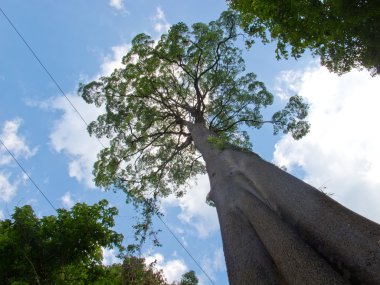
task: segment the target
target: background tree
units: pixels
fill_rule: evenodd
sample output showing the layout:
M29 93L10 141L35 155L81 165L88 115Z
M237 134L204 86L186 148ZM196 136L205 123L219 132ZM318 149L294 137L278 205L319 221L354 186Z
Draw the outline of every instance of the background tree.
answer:
M122 267L122 277L123 283L121 284L128 285L168 285L162 271L154 269L154 263L149 265L144 264L146 259L132 256L127 256L124 260Z
M114 225L114 217L118 212L116 208L110 207L105 199L91 206L81 203L74 205L71 210L57 209L57 216L46 216L39 219L30 206L17 207L11 218L0 222L0 284L12 284L16 282L28 284L113 284L112 282L102 283L100 279L114 275L111 268L104 269L102 265L102 247L116 248L123 252L121 244L124 237L111 229Z
M208 24L196 23L190 28L183 23L175 24L156 44L148 35L140 34L133 39L131 49L123 59L124 67L116 70L109 76L80 87L79 92L88 103L105 106L106 112L89 125L89 132L99 137L106 136L110 141L110 146L100 152L94 170L96 185L110 189L122 189L126 194L128 200L141 210L144 219L136 226L137 236L142 241L149 232L153 214L159 214L158 207L159 199L172 194L182 197L189 179L207 171L211 187L209 198L217 208L230 284L344 284L354 279L369 283L380 283L378 237L380 233L379 226L351 212L314 188L293 177L250 151L251 146L246 127L259 128L266 123L274 125L274 133L281 131L291 133L296 140L308 132L309 126L305 120L307 113L307 106L299 96L292 96L283 110L277 112L269 119L264 119L260 111L273 103L273 97L253 73L246 73L241 51L233 44L238 37L237 18L233 12L225 12L219 19Z
M156 263L146 264L146 260L143 258L132 256L127 256L124 260L122 267L122 284L129 285L176 285L174 284L183 285L198 285L198 279L195 274L192 270L183 274L181 280L181 281L170 284L167 281L162 270L157 270L155 267Z
M145 259L132 256L125 256L123 264L116 263L109 266L102 265L102 247L116 248L121 252L125 251L121 244L123 236L109 229L115 224L113 219L117 212L117 208L109 207L105 199L96 204L89 206L83 203L74 205L71 210L58 209L58 216L46 216L41 219L37 218L32 208L28 205L16 208L12 218L0 222L0 283L5 285L10 284L50 284L83 285L87 284L96 285L168 285L162 271L154 269L155 263L146 265ZM193 270L183 274L182 280L177 284L190 285L197 285L197 279Z
M338 0L330 0L326 1L312 0L303 1L299 0L230 0L229 3L231 8L239 12L239 16L243 27L248 34L262 38L264 42L269 42L268 38L277 40L277 47L276 52L278 58L283 57L287 58L289 51L288 46L290 45L290 54L297 59L306 49L310 49L313 54L321 56L321 63L330 70L339 74L345 73L353 68L367 68L373 75L380 74L380 5L378 1Z

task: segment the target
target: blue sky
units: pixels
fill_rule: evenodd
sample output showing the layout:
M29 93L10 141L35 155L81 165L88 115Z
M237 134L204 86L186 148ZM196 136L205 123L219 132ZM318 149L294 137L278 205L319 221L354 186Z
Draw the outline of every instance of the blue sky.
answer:
M311 134L296 143L288 136L272 136L270 128L251 132L255 151L264 158L288 169L292 173L324 191L334 193L332 197L349 208L375 221L380 223L380 136L378 130L378 107L380 103L380 79L371 77L366 71L354 71L340 77L319 66L318 60L305 55L301 60L275 61L274 46L257 45L244 53L248 71L253 71L277 97L273 110L285 104L286 98L296 93L305 97L311 105L309 120L312 126ZM1 14L0 15L0 97L0 136L55 207L69 207L76 202L92 203L105 198L120 209L116 230L125 234L127 244L132 238L133 209L125 205L123 193L109 193L96 189L92 181L91 168L100 146L97 140L88 136L83 123ZM122 56L128 49L134 34L145 32L157 38L173 24L182 21L188 24L213 20L227 7L223 0L195 0L189 1L167 0L151 0L35 1L3 0L0 5L80 112L89 123L102 111L85 104L76 94L78 84L110 73L119 63ZM163 202L164 220L217 284L228 284L217 218L215 210L204 203L209 188L207 177L199 177L198 181L180 201L170 197ZM39 215L54 214L53 209L0 146L0 219L8 218L14 207L30 203ZM191 269L196 271L203 284L210 284L200 270L164 228L158 220L155 225L163 230L160 236L163 248L153 248L147 243L143 253L150 260L156 259L170 281L177 279L184 272ZM113 261L113 253L106 251L105 262Z

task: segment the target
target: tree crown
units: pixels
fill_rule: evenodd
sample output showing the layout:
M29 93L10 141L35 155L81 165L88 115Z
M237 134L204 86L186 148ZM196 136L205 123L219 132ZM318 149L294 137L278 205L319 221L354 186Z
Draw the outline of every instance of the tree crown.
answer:
M241 126L259 128L266 123L273 124L275 133L280 131L289 132L297 139L307 133L309 126L305 121L307 114L307 106L299 96L292 97L284 110L275 113L270 120L264 120L261 110L273 103L273 95L268 91L263 83L257 80L255 73L245 72L245 66L240 49L234 44L239 34L236 15L232 12L224 12L219 19L208 24L196 23L190 28L183 23L176 24L156 42L147 34L139 34L133 39L131 49L123 59L123 67L114 71L111 75L81 86L79 92L86 102L105 106L106 112L89 125L89 132L99 137L105 136L110 139L110 146L102 150L95 165L94 171L96 185L108 188L116 187L125 191L128 200L138 205L143 205L143 216L147 219L137 227L137 232L145 234L147 226L151 221L150 213L157 213L156 199L173 193L180 197L184 192L184 187L190 178L205 171L204 163L196 149L190 132L187 126L191 124L203 124L228 144L247 149L251 147L248 134Z

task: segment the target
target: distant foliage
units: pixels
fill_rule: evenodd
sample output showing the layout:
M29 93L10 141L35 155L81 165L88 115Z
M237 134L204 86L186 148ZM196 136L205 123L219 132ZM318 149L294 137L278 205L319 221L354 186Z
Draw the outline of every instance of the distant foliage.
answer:
M288 46L290 46L290 54L297 59L306 49L310 49L314 54L320 56L322 64L332 71L341 74L349 71L353 68L367 68L373 75L380 74L380 1L352 0L261 0L230 0L229 3L232 9L239 11L241 23L247 33L260 38L266 43L273 39L277 40L277 57L289 57L289 51ZM269 30L269 38L267 32Z
M186 272L188 273L183 274L182 278L179 284L180 285L197 285L198 283L198 279L195 274L195 272L191 270L192 271Z
M123 264L115 264L108 266L102 265L102 247L117 248L121 253L125 252L122 244L123 236L110 229L114 226L114 217L118 212L116 208L110 207L105 199L91 206L81 203L76 204L70 210L58 209L58 216L46 216L38 219L31 206L16 207L15 211L11 218L0 222L0 285L49 285L53 284L64 285L172 285L167 283L162 271L154 269L155 263L146 266L145 259L132 256L118 256L124 258ZM198 281L193 270L184 274L181 281L176 285L196 285Z
M159 270L155 270L153 266L155 264L147 265L145 263L145 259L132 256L125 258L122 267L122 275L123 285L167 285L166 280L163 275L163 272Z
M168 283L164 275L162 270L155 269L155 262L146 265L146 259L133 256L127 256L124 260L122 267L122 284L125 285L198 285L198 279L196 276L194 271L192 270L183 274L180 282Z

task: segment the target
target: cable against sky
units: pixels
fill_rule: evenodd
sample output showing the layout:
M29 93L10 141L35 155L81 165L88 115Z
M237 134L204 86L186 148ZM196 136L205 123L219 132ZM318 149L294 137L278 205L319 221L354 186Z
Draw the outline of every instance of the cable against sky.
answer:
M45 72L68 102L85 125L88 127L88 124L82 115L72 102L67 96L59 84L53 76L39 58L38 56L31 47L1 7L0 8L1 12L9 24L22 41ZM158 216L159 219L179 244L185 251L197 266L205 275L210 282L215 285L215 284L211 278L197 261L190 253L180 241L173 231L169 227L166 223L162 218ZM4 147L21 169L27 176L30 181L43 196L55 211L57 210L48 198L38 186L18 161L14 155L10 152L1 139L0 140L1 143ZM97 139L104 149L105 146L98 137Z
M54 211L58 211L49 199L44 193L41 189L27 172L25 169L13 154L9 149L4 143L2 139L0 137L0 142L5 149L12 158L31 182L35 187L42 195L49 204L54 210Z

